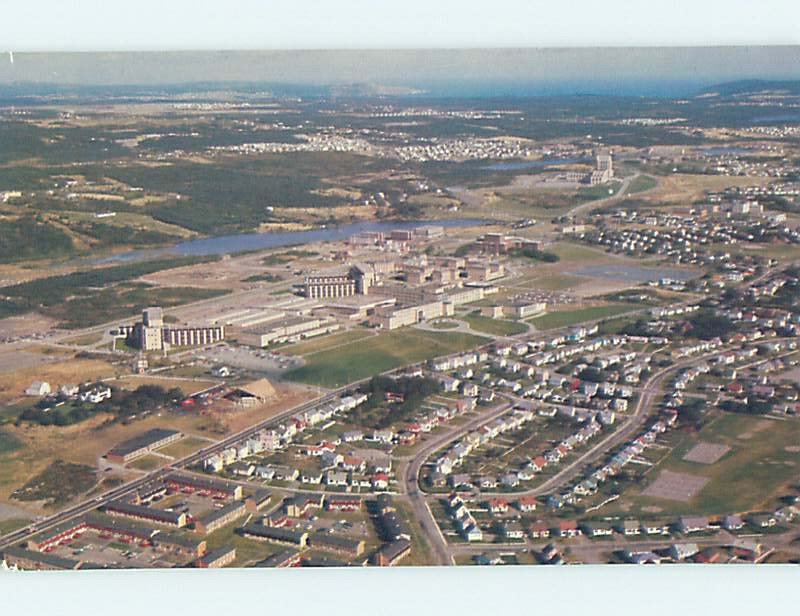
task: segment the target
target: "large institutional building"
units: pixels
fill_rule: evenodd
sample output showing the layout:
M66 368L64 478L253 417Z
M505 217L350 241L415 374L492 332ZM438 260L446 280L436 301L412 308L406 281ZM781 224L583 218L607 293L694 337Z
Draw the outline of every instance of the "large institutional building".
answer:
M595 170L589 173L579 172L570 172L566 175L568 180L588 184L592 186L606 183L614 179L613 159L611 153L599 154L596 157L596 166Z
M158 307L150 307L143 311L142 321L132 325L126 324L118 327L119 334L123 335L135 346L145 351L159 351L171 346L198 346L212 344L223 340L225 336L224 325L204 326L179 326L173 327L164 325L162 308Z
M374 280L374 274L366 268L358 265L354 265L345 272L335 272L310 276L306 278L304 286L304 295L311 299L326 299L348 297L358 294L363 295L368 294L369 288Z

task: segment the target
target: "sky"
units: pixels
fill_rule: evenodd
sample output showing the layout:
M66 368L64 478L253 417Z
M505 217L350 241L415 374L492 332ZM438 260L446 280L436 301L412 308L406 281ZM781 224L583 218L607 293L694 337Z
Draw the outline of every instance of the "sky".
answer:
M16 50L82 51L115 50L413 48L587 46L630 46L766 44L800 44L800 6L790 0L563 0L307 0L15 0L3 0L0 15L3 23L0 46Z
M482 0L226 0L142 0L132 1L104 0L32 0L12 2L4 0L0 51L12 52L0 57L0 82L45 82L61 84L151 84L208 81L248 81L311 84L364 83L423 86L450 80L546 83L666 80L703 85L744 78L800 79L800 47L786 47L800 44L800 4L779 0L651 0L647 2L627 0ZM661 46L716 46L705 49L652 49Z

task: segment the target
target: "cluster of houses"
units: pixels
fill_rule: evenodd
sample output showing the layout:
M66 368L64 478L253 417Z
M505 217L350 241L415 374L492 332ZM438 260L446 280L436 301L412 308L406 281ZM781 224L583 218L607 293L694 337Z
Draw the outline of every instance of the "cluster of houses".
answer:
M479 526L477 521L460 496L454 493L448 498L448 510L450 515L453 519L458 530L462 537L468 542L483 541L483 532Z
M678 413L673 409L667 409L658 420L653 423L649 428L630 441L626 443L602 466L559 494L550 495L547 499L548 506L554 509L558 509L568 504L573 504L580 501L582 497L594 494L607 479L616 475L646 449L652 446L658 437L674 426L678 418Z
M533 411L516 407L509 412L487 423L477 430L470 432L454 444L434 462L434 469L431 475L431 483L436 486L443 486L446 480L470 453L500 435L510 431L518 429L535 417ZM519 475L515 473L510 473L501 478L501 482L510 487L514 487L519 484ZM459 475L452 475L450 479L451 483L457 482L460 486L464 478ZM465 475L468 483L470 479L469 475ZM533 478L532 473L528 479Z
M296 436L309 428L331 421L335 415L346 413L366 401L366 394L349 395L292 416L285 422L274 428L264 429L229 447L204 459L202 463L203 470L218 473L235 464L231 472L238 475L252 475L256 467L246 460L264 452L271 452L286 448ZM297 478L297 471L287 471L292 477L284 476L278 468L268 479L293 480Z
M83 386L66 384L60 386L55 391L47 381L35 381L24 391L27 396L43 398L44 401L53 403L57 407L62 405L68 401L78 401L89 404L97 404L112 397L112 389L106 385L98 384L87 384Z
M670 213L625 211L618 210L608 215L602 215L623 226L606 228L599 231L584 234L582 239L588 243L600 246L610 252L642 257L657 255L663 256L679 264L705 264L712 256L709 249L716 246L727 246L745 243L760 243L774 241L789 243L800 243L800 233L782 225L780 219L749 220L744 212L738 220L723 220L713 218L722 211L719 204L710 204L695 213L685 216ZM632 228L624 225L637 225Z
M392 441L400 445L414 445L423 434L430 432L439 426L447 423L458 416L471 411L476 407L476 399L471 397L463 397L450 404L437 404L436 407L415 417L401 428Z

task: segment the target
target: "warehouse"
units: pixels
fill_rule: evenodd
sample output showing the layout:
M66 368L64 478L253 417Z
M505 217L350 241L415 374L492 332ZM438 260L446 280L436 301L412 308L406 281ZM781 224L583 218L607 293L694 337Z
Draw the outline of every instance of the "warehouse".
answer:
M243 516L247 511L246 504L242 501L234 501L217 510L211 512L200 520L195 521L195 531L201 534L209 534L229 524Z
M306 548L308 541L308 533L301 530L292 530L287 528L273 527L267 527L262 525L250 524L241 529L243 536L257 540L268 541L275 543L296 546L300 548Z
M168 429L154 428L135 437L117 445L106 454L106 457L109 461L120 464L124 464L144 455L154 450L172 443L179 440L184 436L180 431Z

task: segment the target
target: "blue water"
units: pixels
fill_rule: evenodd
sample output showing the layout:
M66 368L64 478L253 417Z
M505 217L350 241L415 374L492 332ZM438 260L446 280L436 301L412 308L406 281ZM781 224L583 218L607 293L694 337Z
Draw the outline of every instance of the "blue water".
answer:
M231 254L258 250L328 241L341 240L365 231L376 231L385 232L398 229L413 229L421 226L436 225L448 228L455 228L487 224L486 221L477 219L452 219L437 221L360 222L305 231L289 232L245 233L211 237L185 241L169 247L126 252L96 261L96 263L129 262L163 256L201 256Z
M520 170L530 168L540 168L564 164L570 164L590 162L588 159L578 158L550 158L541 160L529 161L500 162L482 167L481 169L498 171L513 170Z

